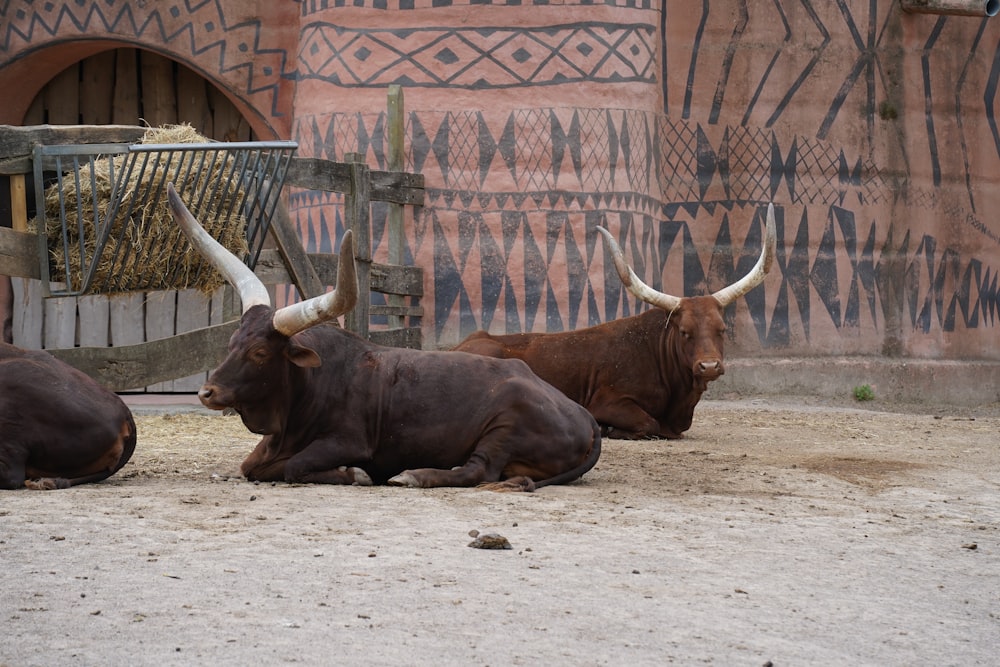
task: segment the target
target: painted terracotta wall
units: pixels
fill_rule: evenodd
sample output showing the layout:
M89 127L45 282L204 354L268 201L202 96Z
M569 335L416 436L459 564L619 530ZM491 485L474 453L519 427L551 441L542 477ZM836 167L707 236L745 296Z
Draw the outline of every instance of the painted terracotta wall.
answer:
M1000 139L996 119L1000 24L996 19L904 14L896 1L631 1L593 2L425 0L175 3L10 2L0 8L0 88L14 92L0 111L0 122L17 124L38 88L66 65L112 44L150 48L184 63L227 91L261 135L297 139L301 155L339 159L354 151L381 169L386 159L384 126L387 85L404 86L407 116L407 169L425 174L429 200L408 226L408 258L426 269L425 346L448 346L479 327L496 332L569 330L634 313L643 307L624 294L597 240L595 225L605 225L620 238L640 277L667 292L690 294L717 289L749 268L759 250L765 204L774 201L778 209L779 260L764 284L730 310L731 353L781 356L863 354L946 359L998 359L1000 224L991 212L997 210ZM333 250L342 231L336 200L293 192L292 210L308 250ZM386 252L377 227L376 254Z

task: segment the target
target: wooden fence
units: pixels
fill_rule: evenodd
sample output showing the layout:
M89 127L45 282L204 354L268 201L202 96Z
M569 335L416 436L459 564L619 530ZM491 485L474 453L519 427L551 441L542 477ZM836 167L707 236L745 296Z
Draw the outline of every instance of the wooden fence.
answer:
M31 154L34 144L132 142L142 135L143 128L124 126L41 126L33 127L0 127L0 176L9 180L12 229L0 229L0 272L15 278L15 344L48 350L117 391L194 392L204 380L205 373L220 362L239 315L231 290L223 287L208 297L195 290L46 298L40 281L39 239L26 230L32 185L24 177L32 172ZM387 202L389 208L389 258L402 257L402 207L423 205L423 178L417 174L372 170L355 155L348 163L308 158L291 159L285 185L343 194L343 220L355 235L360 294L358 306L345 318L345 327L382 345L419 347L423 273L420 268L372 262L370 202ZM263 249L255 270L267 285L293 284L303 298L320 294L336 281L337 255L306 254L283 206L279 206L269 228L273 247ZM374 331L369 324L371 316L387 317L389 328ZM386 305L371 305L370 291L386 294ZM402 123L402 115L390 113L390 122Z

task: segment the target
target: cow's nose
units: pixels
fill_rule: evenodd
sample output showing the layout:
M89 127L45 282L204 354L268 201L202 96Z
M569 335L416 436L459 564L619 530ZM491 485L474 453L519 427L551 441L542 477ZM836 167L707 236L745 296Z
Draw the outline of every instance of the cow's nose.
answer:
M198 394L199 399L204 403L210 402L213 396L214 392L214 388L210 385L205 384L199 391Z
M706 360L704 361L700 361L698 365L698 369L701 375L706 376L718 377L724 373L724 369L721 360Z

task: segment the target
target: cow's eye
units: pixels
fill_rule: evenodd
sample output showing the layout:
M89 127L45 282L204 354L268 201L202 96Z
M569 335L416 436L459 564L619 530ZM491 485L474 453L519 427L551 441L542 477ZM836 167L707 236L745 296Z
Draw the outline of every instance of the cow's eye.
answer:
M250 350L248 356L249 361L258 365L264 364L267 360L269 355L267 349L264 347L258 347Z
M680 332L683 338L687 340L691 339L691 335L689 331L685 329L681 329Z

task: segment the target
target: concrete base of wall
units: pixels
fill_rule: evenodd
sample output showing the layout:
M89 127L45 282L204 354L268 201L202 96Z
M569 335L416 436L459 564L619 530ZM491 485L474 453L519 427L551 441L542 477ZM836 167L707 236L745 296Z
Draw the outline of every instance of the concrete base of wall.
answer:
M989 406L1000 403L1000 362L986 361L940 361L889 359L866 357L807 358L739 358L726 360L726 375L709 385L705 398L747 397L760 396L811 397L841 401L854 399L853 388L865 385L871 386L875 402L915 405L968 407Z

